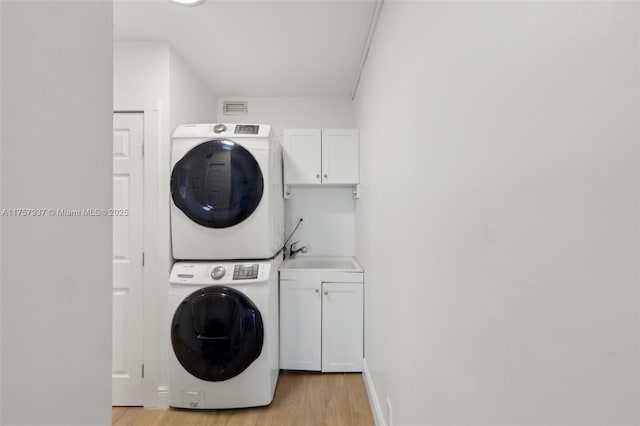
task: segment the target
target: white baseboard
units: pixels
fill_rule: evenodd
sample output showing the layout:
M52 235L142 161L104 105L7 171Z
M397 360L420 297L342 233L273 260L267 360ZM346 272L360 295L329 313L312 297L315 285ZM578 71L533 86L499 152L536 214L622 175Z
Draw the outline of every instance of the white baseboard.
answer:
M376 426L387 426L384 417L382 409L380 405L372 378L368 366L366 359L363 359L363 374L365 386Z
M168 408L169 406L169 390L168 386L158 386L157 392L158 396L158 405L157 403L158 408Z

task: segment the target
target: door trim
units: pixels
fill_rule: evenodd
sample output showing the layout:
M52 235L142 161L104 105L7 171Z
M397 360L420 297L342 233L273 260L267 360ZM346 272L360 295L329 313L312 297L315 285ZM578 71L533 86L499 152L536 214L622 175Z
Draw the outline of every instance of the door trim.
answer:
M113 218L114 242L112 265L113 278L112 283L113 316L112 353L114 357L112 373L112 405L121 406L141 406L143 402L143 346L142 342L144 289L144 266L143 262L144 248L144 202L143 198L144 174L143 150L144 138L144 113L113 113L113 120L113 197L114 207L129 209L128 218Z
M158 348L160 347L158 332L158 323L164 318L158 310L158 302L160 298L160 290L166 288L158 285L162 280L159 244L160 228L157 211L160 205L159 200L160 189L158 184L160 143L159 134L160 120L158 110L142 109L114 109L113 113L134 113L143 114L143 247L144 259L142 297L142 362L144 366L143 391L143 407L148 408L167 406L161 400L164 386L159 386L158 381L160 372ZM168 275L163 278L168 282Z

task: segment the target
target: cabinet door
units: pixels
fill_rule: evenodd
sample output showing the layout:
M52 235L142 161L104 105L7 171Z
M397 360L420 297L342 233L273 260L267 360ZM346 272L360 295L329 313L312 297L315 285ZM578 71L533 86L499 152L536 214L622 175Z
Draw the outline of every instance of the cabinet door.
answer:
M355 184L359 183L359 152L358 129L322 129L322 182L326 184Z
M284 184L321 184L321 133L320 129L284 129Z
M363 350L363 285L351 283L323 283L322 341L322 372L357 372L362 371Z
M280 284L280 369L320 371L321 367L321 281L310 281L282 280Z

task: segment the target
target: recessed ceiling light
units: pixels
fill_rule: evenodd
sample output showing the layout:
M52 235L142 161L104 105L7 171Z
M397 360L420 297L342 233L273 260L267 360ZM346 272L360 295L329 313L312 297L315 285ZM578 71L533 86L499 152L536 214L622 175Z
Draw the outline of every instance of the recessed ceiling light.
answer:
M186 6L197 6L202 4L207 0L168 0L171 2L179 5Z

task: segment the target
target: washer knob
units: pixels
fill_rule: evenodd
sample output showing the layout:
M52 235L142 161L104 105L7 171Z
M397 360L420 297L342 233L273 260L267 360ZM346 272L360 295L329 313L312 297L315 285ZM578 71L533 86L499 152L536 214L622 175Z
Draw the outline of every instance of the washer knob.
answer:
M216 133L221 133L227 130L227 129L226 125L222 124L217 124L213 127L213 131Z
M225 268L221 266L216 266L211 273L211 277L215 280L218 280L224 277L226 273L226 269Z

